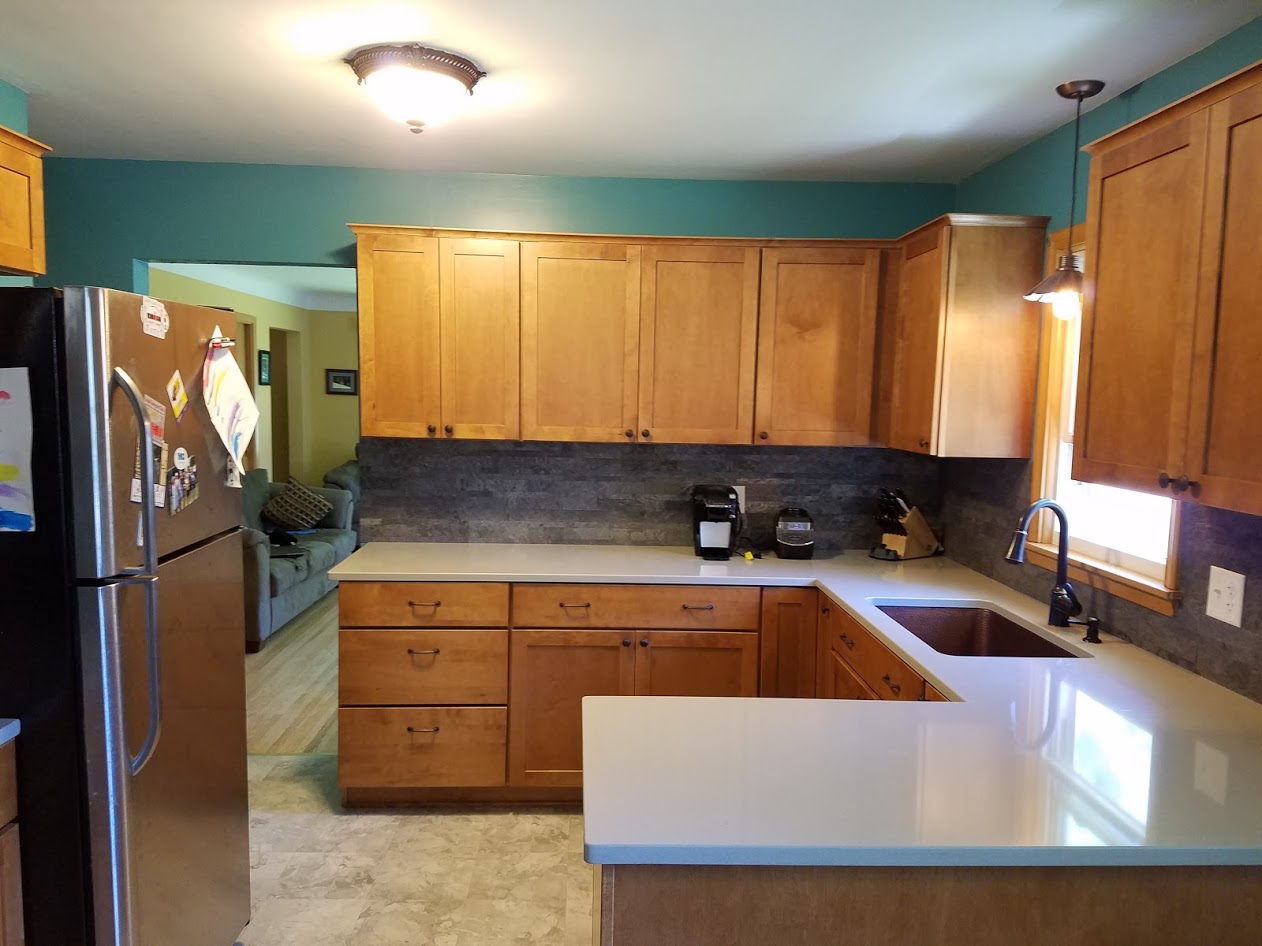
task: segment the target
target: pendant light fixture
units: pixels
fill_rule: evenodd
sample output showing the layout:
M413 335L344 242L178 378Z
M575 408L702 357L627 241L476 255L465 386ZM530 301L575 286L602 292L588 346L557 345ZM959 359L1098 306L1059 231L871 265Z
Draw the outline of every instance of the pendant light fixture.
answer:
M472 94L473 88L485 74L471 61L454 53L414 44L376 45L362 48L351 54L345 61L382 110L418 135L425 128L443 123L458 111L463 100Z
M1106 86L1103 81L1092 79L1067 82L1057 87L1056 91L1063 98L1076 100L1069 228L1067 252L1060 256L1056 270L1023 297L1028 301L1051 304L1054 316L1067 320L1080 316L1082 306L1083 274L1078 268L1073 251L1073 233L1076 205L1078 156L1080 148L1080 128L1082 101L1098 94Z

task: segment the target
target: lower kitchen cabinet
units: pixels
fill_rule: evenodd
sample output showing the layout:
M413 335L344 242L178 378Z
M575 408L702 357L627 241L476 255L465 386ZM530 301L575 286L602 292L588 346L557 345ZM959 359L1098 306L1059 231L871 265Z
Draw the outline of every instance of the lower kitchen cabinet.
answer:
M529 630L512 630L510 648L510 694L509 711L512 721L509 739L508 766L510 784L526 786L581 786L582 750L581 727L581 699L590 695L632 695L635 690L635 637L632 631L590 630Z
M602 695L707 696L758 696L758 634L754 632L595 630L555 630L527 629L511 631L509 784L525 786L578 786L582 784L582 697Z
M819 663L817 683L821 698L845 699L924 700L926 695L924 678L829 598L821 596L818 631Z
M874 700L879 698L848 663L835 651L830 650L825 659L826 677L823 683L823 692L819 695L825 699L858 700Z
M338 713L338 777L341 788L461 787L466 786L491 787L504 785L507 711L504 707L342 707Z
M811 698L816 697L817 628L818 592L813 588L765 588L762 597L760 672L760 696Z

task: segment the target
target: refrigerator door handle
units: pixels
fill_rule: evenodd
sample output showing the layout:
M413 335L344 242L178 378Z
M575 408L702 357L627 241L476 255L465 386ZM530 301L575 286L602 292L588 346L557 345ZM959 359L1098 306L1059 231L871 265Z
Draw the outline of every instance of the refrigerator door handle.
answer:
M155 490L153 463L153 435L138 386L123 368L115 366L113 370L110 383L111 393L116 388L123 391L135 415L141 440L140 480L141 484L141 526L144 564L142 569L125 569L126 573L156 576L158 568L156 525L153 501Z
M140 478L141 482L141 514L144 570L126 569L127 583L141 583L145 584L146 620L147 679L149 719L145 740L136 756L129 757L128 764L132 776L139 774L156 749L160 733L162 713L162 693L158 627L158 573L156 527L153 500L155 490L153 464L153 436L138 387L126 371L116 365L111 376L111 391L116 388L124 393L136 417L141 440Z

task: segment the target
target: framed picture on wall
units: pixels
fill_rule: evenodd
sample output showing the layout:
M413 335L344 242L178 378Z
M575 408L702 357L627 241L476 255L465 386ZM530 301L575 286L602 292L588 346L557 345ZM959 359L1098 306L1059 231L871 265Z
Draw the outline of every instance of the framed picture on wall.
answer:
M266 350L258 350L258 384L262 386L271 386L270 361L270 351Z
M335 395L358 395L358 372L354 369L326 369L326 394Z

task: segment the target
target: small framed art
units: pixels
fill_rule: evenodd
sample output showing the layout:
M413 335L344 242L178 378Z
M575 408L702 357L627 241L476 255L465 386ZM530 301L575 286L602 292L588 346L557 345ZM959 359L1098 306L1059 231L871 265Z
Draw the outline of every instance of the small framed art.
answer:
M358 395L358 372L354 369L326 369L326 394L335 395Z
M258 384L261 386L271 386L270 355L270 350L258 350Z

